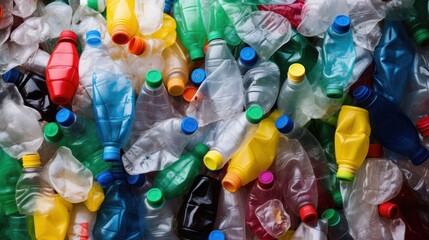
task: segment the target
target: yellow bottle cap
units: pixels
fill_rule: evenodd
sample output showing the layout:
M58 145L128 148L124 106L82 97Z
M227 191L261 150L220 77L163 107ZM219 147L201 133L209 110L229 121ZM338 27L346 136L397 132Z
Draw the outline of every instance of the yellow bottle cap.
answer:
M223 179L222 182L222 186L227 190L230 192L235 192L241 187L242 183L241 178L234 173L230 172L227 172L227 173Z
M288 70L288 77L292 82L297 83L298 83L304 80L305 74L305 67L301 64L297 63L295 63L291 65Z
M223 164L223 158L221 154L218 151L214 150L210 150L205 156L203 160L206 167L211 170L216 170L221 168Z
M25 168L40 167L41 163L39 154L27 154L29 155L25 155L22 157L23 167Z
M180 78L172 78L168 80L167 85L167 89L170 95L173 96L179 96L183 94L185 87L185 80Z

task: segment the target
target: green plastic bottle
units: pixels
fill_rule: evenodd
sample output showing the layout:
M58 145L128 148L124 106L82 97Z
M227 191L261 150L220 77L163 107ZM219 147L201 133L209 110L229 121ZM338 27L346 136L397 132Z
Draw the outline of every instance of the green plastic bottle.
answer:
M182 154L180 158L175 162L157 174L153 182L153 187L161 189L166 199L169 199L177 197L182 196L185 192L191 185L194 180L198 175L200 171L203 159L205 155L209 150L207 146L203 144L198 144L192 151Z
M2 205L0 203L0 239L7 239L7 216L6 216Z
M8 217L8 225L7 234L9 238L9 239L30 240L35 240L34 223L33 216L29 216L18 214L14 214L9 216Z
M416 11L416 16L413 16L405 20L405 24L407 28L410 32L416 44L420 46L425 46L429 44L429 31L428 8L428 1L426 0L415 0L414 5L413 5Z
M174 5L174 17L176 21L177 25L177 31L179 38L181 42L188 51L190 55L191 60L194 61L204 58L204 53L203 49L206 41L206 34L200 10L200 5L199 0L177 0Z
M0 157L1 173L2 177L0 179L0 204L3 205L3 209L6 215L10 215L18 212L16 204L15 196L16 184L22 172L22 168L20 163L17 159L12 158L7 154L0 147Z

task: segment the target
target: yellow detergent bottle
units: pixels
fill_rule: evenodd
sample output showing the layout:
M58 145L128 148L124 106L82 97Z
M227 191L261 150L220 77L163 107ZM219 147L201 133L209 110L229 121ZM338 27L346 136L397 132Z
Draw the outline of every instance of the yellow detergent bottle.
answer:
M89 192L88 195L88 199L83 202L86 207L87 207L89 211L93 212L98 211L105 197L104 192L102 188L98 183L94 181L92 187Z
M135 4L135 0L107 0L107 8L106 13L107 27L110 34L113 42L119 45L127 44L133 36L138 32L138 22L135 13L134 8Z
M188 81L189 73L189 68L186 56L177 42L176 41L173 45L163 51L163 56L165 60L165 67L162 74L163 76L163 80L164 84L167 88L169 94L173 96L179 96L183 94L185 86Z
M338 169L336 177L341 180L352 182L354 178L355 171L359 168L365 159L369 148L370 136L370 132L371 130L369 120L369 114L367 110L358 107L343 105L341 108L338 118L337 126L335 134L335 151L336 161L338 165Z
M70 215L72 208L72 203L68 202L62 198L57 194L55 194L55 203L53 207L45 214L35 211L34 216L34 221L35 233L36 239L51 240L65 239L70 221ZM44 199L42 198L37 200L36 204L43 204Z
M225 176L222 181L222 184L225 189L231 192L236 192L239 188L256 179L261 172L267 170L273 162L275 158L279 141L279 133L275 126L276 119L282 115L278 110L273 111L269 117L261 121L253 137L232 157Z

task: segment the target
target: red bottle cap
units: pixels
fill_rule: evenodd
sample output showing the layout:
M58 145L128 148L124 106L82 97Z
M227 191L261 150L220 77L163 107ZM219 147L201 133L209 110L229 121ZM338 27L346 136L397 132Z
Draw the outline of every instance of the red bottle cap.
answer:
M273 187L274 183L274 176L272 172L270 171L264 171L259 175L258 180L258 184L261 188L265 189L269 189Z
M128 51L133 54L138 55L140 55L144 53L147 47L147 43L146 42L143 38L136 36L130 40L130 41L128 45Z
M60 34L59 38L59 42L63 41L67 41L72 42L76 47L78 44L78 38L76 34L72 31L68 30L65 30Z
M416 126L418 130L423 137L425 137L429 136L429 116L421 118L416 122Z
M385 203L380 204L378 208L379 212L379 215L382 217L391 219L395 219L399 217L399 209L398 205L389 202L385 202Z
M1 4L0 6L0 20L2 18L3 14L3 8Z
M368 150L367 157L374 158L378 158L383 157L383 149L381 144L369 144L369 148Z
M304 223L311 223L317 220L318 219L318 215L313 205L310 204L302 206L299 210L299 213L300 217Z

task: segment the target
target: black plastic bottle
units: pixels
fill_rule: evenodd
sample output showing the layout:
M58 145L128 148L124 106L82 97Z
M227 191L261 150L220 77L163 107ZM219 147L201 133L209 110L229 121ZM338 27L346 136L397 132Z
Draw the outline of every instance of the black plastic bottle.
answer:
M11 83L16 85L24 101L25 105L35 109L41 114L43 120L50 122L55 121L55 117L57 112L58 105L51 102L48 92L46 82L44 77L32 72L21 73L18 69L14 68L2 75L4 82Z

